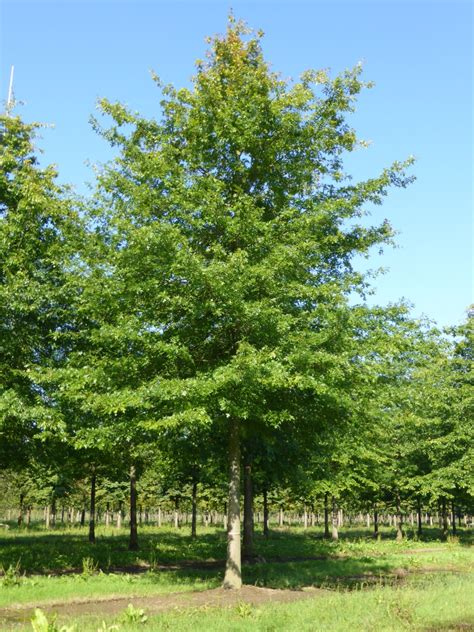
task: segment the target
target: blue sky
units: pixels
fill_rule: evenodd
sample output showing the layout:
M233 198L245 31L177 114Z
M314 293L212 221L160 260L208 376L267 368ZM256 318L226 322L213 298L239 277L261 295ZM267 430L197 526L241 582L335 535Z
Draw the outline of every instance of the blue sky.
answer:
M0 5L0 97L6 99L11 64L15 65L14 95L25 104L18 110L25 119L54 124L54 129L43 130L43 161L57 164L62 181L71 182L81 194L87 192L85 182L94 180L89 163L100 163L111 157L111 150L92 130L88 122L98 97L122 101L145 115L159 116L159 94L149 76L152 68L166 81L179 86L188 84L194 69L194 59L204 56L206 35L224 31L229 7L252 26L265 30L264 52L274 69L286 77L296 77L306 68L330 68L334 74L363 60L366 78L377 85L362 95L357 112L350 120L361 137L372 141L371 147L351 156L347 166L356 179L373 176L392 162L414 154L417 160L413 170L418 180L406 190L394 190L382 207L374 209L374 222L387 217L398 231L398 249L388 249L382 257L372 256L368 267L388 267L388 272L376 280L376 301L383 304L404 297L414 304L414 315L425 314L443 326L463 321L466 307L473 301L472 124L472 5L469 1L327 2L262 0L253 2L129 0L38 1L3 0Z

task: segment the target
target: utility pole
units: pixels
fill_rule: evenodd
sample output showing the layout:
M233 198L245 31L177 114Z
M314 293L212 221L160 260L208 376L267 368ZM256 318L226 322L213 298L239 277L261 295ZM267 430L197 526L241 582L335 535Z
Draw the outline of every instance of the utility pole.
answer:
M12 108L14 103L13 88L14 70L14 66L12 65L11 67L8 94L6 108L7 115L9 113L11 108Z

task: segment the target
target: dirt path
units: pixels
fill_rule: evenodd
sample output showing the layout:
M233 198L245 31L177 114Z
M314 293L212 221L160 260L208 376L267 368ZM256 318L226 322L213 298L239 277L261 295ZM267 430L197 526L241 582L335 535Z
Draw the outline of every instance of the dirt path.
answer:
M143 608L147 614L155 614L166 610L205 607L227 607L245 603L256 605L271 603L285 603L309 598L322 597L332 593L331 590L309 587L298 590L283 590L244 585L240 591L231 591L220 588L198 591L180 592L160 594L143 597L129 595L123 596L106 595L95 599L88 598L65 601L51 601L40 604L45 613L54 613L61 619L91 615L113 617L124 611L131 602L135 608ZM0 629L8 629L29 622L33 614L35 606L32 602L14 607L0 608ZM417 569L395 569L385 578L403 582L409 575L432 573L459 573L455 568L424 567ZM364 575L333 577L345 581L363 581L368 584L380 581L380 576L365 574Z
M41 608L47 613L56 613L59 619L89 615L95 615L107 617L114 616L124 611L131 602L135 608L144 608L149 615L176 608L217 607L224 607L237 605L243 602L254 605L276 602L280 603L289 602L326 594L325 590L314 588L299 590L280 590L244 585L240 591L233 591L219 588L202 591L172 593L143 597L126 596L113 598L105 596L101 599L92 600L88 599L63 602L50 602ZM6 608L0 609L0 625L7 625L12 626L29 621L33 613L34 609L30 603L13 608Z

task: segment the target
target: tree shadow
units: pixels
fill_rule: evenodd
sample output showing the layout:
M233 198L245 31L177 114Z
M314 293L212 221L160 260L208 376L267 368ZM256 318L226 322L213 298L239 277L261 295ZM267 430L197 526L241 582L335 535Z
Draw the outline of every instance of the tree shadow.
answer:
M427 625L426 627L420 628L420 632L472 632L474 629L474 618L472 617L463 618L441 623Z

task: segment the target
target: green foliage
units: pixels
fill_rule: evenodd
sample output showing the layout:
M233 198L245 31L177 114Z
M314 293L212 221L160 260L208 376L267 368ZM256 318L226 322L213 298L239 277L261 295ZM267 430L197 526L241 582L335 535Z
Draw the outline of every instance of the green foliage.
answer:
M2 360L0 366L0 428L2 450L8 450L11 442L18 447L20 437L30 437L41 429L44 434L61 428L61 417L56 409L50 406L37 384L34 370L53 364L60 359L60 352L54 345L56 333L67 324L69 298L68 287L65 283L65 268L77 252L80 230L77 214L61 188L55 184L55 172L53 168L40 169L32 143L38 124L26 125L17 117L2 115L0 120L0 345ZM19 451L17 460L23 455Z
M6 568L0 565L0 575L1 579L0 582L3 587L20 586L22 582L21 569L20 565L20 561L18 560L15 565L11 564Z
M144 610L139 608L135 608L131 602L121 616L121 620L125 623L141 624L145 624L149 618L145 614Z
M44 612L39 608L35 608L34 615L31 620L33 632L76 632L77 628L75 624L71 625L72 626L65 625L58 627L56 623L56 618L55 616L49 621Z
M240 601L235 608L235 611L238 616L242 618L247 618L252 616L254 610L251 604L247 603L248 602Z
M85 579L98 572L98 564L93 558L89 557L82 558L82 575Z
M102 621L100 626L97 630L97 632L115 632L113 631L119 630L119 626L114 624L108 624L104 621Z
M34 507L46 507L54 525L59 505L84 510L89 504L91 480L97 480L96 510L122 512L128 496L130 467L137 473L141 508L189 509L193 498L202 512L223 508L229 429L236 428L244 465L251 464L256 498L282 509L306 510L324 499L361 511L396 510L400 520L404 511L438 506L447 525L447 510L473 512L473 320L444 333L425 322L414 321L403 304L368 308L369 276L356 271L357 258L393 242L393 231L389 221L369 222L369 211L395 187L405 187L413 179L405 174L412 161L397 162L366 181L355 183L344 169L347 155L364 145L348 122L360 94L369 87L359 65L334 77L321 70L305 71L296 82L272 72L262 50L262 36L231 16L225 34L211 38L205 60L198 60L190 87L179 89L156 82L161 95L160 110L152 120L104 98L98 108L109 123L93 125L116 150L116 158L101 170L93 198L80 203L57 183L54 168L40 168L34 145L38 124L27 125L17 116L0 115L0 462L9 466L0 473L0 509L18 508L16 523L26 529L24 515ZM97 543L94 553L81 541L72 551L47 536L44 541L49 557L27 550L22 559L32 569L83 568L83 579L122 561L134 564L137 555ZM166 560L188 555L221 556L225 539L205 536L194 549L172 541L159 553ZM156 548L145 538L145 560L158 567ZM8 567L3 581L16 581L12 566ZM10 566L19 557L4 554Z

